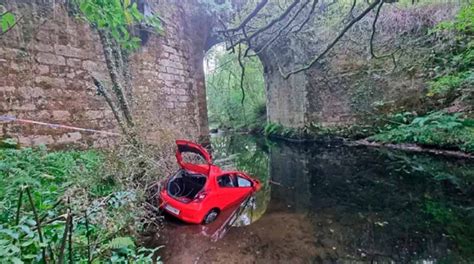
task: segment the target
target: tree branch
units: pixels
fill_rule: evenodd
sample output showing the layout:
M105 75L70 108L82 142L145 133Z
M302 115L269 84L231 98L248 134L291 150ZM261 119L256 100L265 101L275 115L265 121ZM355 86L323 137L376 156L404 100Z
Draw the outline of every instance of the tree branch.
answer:
M372 58L378 59L382 59L387 57L391 57L394 67L392 71L396 69L397 65L396 61L395 54L399 49L397 49L391 53L384 55L379 56L375 54L374 49L374 45L373 43L375 38L376 30L376 26L380 13L382 7L385 1L381 1L376 11L376 14L372 24L372 30L369 45L370 55L371 53Z
M129 105L124 94L124 89L122 85L121 78L120 78L117 70L118 66L114 58L112 44L108 35L104 30L98 30L101 40L103 48L105 58L108 69L112 82L112 88L119 102L119 106L122 111L128 126L133 127L134 126L132 117Z
M316 8L316 6L318 2L318 0L313 0L313 3L309 13L308 14L305 19L300 25L297 30L291 32L294 33L299 33L302 29L308 22L312 16Z
M243 86L244 84L245 71L245 67L242 61L242 55L241 46L239 43L238 50L238 61L239 65L241 68L240 84L240 88L242 93L241 105L243 106L245 98L245 91Z
M125 126L121 119L120 115L113 101L111 96L107 91L103 84L97 79L93 76L92 77L93 81L97 89L98 93L104 97L107 103L111 109L113 114L119 125L122 131L125 135L128 135L128 131Z
M382 0L376 0L360 14L355 18L348 23L338 35L326 48L322 53L317 56L307 64L307 65L295 70L293 70L287 73L283 73L283 71L280 66L279 68L278 66L280 73L284 79L288 79L290 76L301 72L306 70L310 68L314 65L332 49L352 26L359 21L379 4Z
M41 227L41 222L35 205L31 194L30 188L29 186L25 188L26 193L28 197L29 202L32 208L33 214L35 218L37 230L38 231L39 241L40 243L44 243L43 235ZM44 262L48 264L48 260L46 254L46 250L44 246L42 246L42 257Z
M236 41L228 50L232 48L241 43L245 42L249 43L253 38L272 27L272 26L286 18L287 16L292 10L300 1L301 0L294 0L294 2L279 16L271 21L266 25L265 26L258 29L247 37L242 38Z
M356 6L357 0L353 0L349 13L350 18L353 19L354 17L354 16L353 12Z
M248 22L254 18L268 2L268 0L262 0L257 4L255 8L237 27L225 30L225 32L229 32L229 33L233 32L238 31L244 28ZM222 31L221 33L223 33Z
M278 34L274 35L270 41L266 42L265 45L253 54L251 55L254 56L259 54L262 52L277 40L282 34L295 20L298 16L305 8L308 4L310 0L306 0L297 11L293 17L282 27L280 29L278 32ZM246 57L247 53L247 51L245 54ZM317 2L316 0L313 2Z

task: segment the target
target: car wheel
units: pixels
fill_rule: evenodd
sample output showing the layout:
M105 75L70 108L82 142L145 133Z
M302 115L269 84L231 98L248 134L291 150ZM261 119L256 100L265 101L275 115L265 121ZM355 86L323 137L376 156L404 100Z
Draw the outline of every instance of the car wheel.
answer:
M208 213L205 217L203 223L205 224L209 224L216 220L217 217L219 213L219 210L217 209L213 209L208 212Z

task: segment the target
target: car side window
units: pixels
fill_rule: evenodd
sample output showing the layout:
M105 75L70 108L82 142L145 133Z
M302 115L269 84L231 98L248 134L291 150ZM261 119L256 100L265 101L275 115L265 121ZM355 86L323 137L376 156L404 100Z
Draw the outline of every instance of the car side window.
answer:
M247 179L240 176L237 176L237 179L238 187L252 187L252 182Z
M223 175L219 177L218 178L218 183L219 187L237 187L237 185L235 181L235 177L233 175L227 174L228 175Z

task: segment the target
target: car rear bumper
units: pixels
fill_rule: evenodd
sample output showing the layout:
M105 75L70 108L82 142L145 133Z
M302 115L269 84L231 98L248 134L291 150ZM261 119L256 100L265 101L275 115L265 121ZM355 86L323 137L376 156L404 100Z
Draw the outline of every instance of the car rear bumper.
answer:
M162 191L160 194L159 207L167 212L172 215L186 222L191 223L200 224L203 220L205 214L207 213L204 209L200 203L193 203L195 202L185 203L181 202L168 195L166 191ZM166 209L166 205L169 205L179 210L179 212L177 215L176 213Z

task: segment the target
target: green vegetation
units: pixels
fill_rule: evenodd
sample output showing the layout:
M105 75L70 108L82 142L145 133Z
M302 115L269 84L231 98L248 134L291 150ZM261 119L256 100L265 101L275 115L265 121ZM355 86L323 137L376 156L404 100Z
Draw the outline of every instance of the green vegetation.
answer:
M222 49L223 47L219 45L208 53L207 58L208 69L206 77L207 97L209 117L209 121L212 127L243 129L261 129L266 121L266 104L262 65L257 57L252 57L243 59L245 70L243 85L244 92L242 92L241 81L241 74L242 70L238 62L237 55L227 53Z
M303 128L289 128L277 123L267 122L263 130L263 134L268 137L272 137L288 139L299 140L309 140L316 139L323 136L335 136L354 139L358 139L363 138L374 133L374 128L365 126L347 126L327 127L317 123L312 123L307 126Z
M470 4L462 8L454 21L446 21L439 24L432 32L442 35L440 41L446 43L447 48L434 55L432 59L436 76L429 84L429 89L428 96L442 96L446 97L454 93L459 93L461 90L470 88L472 93L472 85L474 85L474 42L472 39L474 32L474 5Z
M137 246L137 241L129 236L140 230L140 213L135 210L140 194L129 190L123 191L123 187L102 169L106 156L96 151L48 151L44 148L26 148L22 149L10 148L1 148L0 153L0 251L3 263L34 263L59 262L67 259L81 263L105 263L152 263L152 255L154 251Z
M8 10L5 10L4 6L2 5L0 5L0 27L1 31L0 32L0 36L5 33L9 30L15 25L16 21L16 19L15 14Z
M468 208L456 206L445 202L429 201L429 199L426 203L425 211L432 216L437 224L442 224L445 228L446 232L456 241L460 252L466 256L474 256L474 239L471 234L474 234L474 227L472 224L472 215Z
M464 151L470 152L474 152L474 120L470 119L461 118L461 114L448 114L441 112L435 112L424 116L414 118L409 124L402 124L397 127L369 137L370 140L395 143L416 143L421 145L434 146L438 146L446 148L458 148Z
M384 126L379 134L369 137L370 140L395 143L415 143L435 147L458 149L468 152L474 152L474 121L469 107L460 107L457 113L446 113L442 109L456 102L461 105L472 105L473 101L474 70L474 44L472 37L474 30L474 5L470 4L463 7L454 21L441 22L432 32L440 35L440 40L445 46L433 55L430 69L436 74L429 84L427 96L431 98L434 111L416 117L410 112L391 116L404 117ZM463 109L467 109L465 113Z
M263 134L268 137L281 137L291 139L301 139L310 138L316 136L316 134L307 129L300 129L285 127L282 125L277 123L267 122L263 130Z
M148 25L158 33L162 32L161 20L156 15L152 16L145 16L137 9L137 3L130 0L118 1L90 0L74 0L83 15L84 19L99 30L105 30L110 33L114 40L118 42L123 49L132 50L138 48L141 40L137 37L130 34L130 27L136 24L142 23Z

